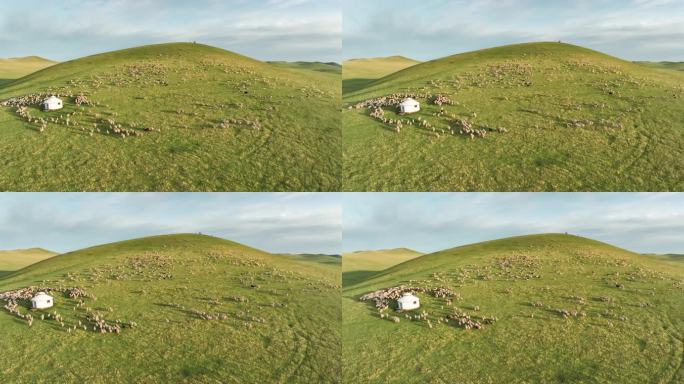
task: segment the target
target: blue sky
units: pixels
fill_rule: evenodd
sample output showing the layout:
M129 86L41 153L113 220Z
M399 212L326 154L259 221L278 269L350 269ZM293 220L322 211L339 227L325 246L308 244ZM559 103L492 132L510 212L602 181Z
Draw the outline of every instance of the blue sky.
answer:
M223 48L262 60L275 60L340 61L341 39L341 0L100 0L71 0L49 1L27 0L18 1L0 0L0 58L36 55L61 61L107 51L154 43L181 41L195 41Z
M492 239L532 233L567 232L600 240L638 252L684 253L684 194L650 193L0 193L0 249L41 247L62 252L109 242L158 234L200 232L236 241L271 252L339 253L345 251L407 247L426 252Z
M421 60L429 60L457 53L507 44L537 41L563 41L587 47L629 60L684 61L684 1L678 0L430 0L413 1L400 0L344 0L343 37L343 58L351 58L402 55Z
M279 253L340 253L341 233L341 197L333 193L150 193L0 193L0 250L39 247L62 252L115 241L159 234L200 232L232 240L264 250Z
M537 233L566 232L599 240L637 252L672 253L684 253L684 194L649 193L345 193L343 216L343 248L345 252L359 250L407 247L426 252L430 252L481 241L511 236Z

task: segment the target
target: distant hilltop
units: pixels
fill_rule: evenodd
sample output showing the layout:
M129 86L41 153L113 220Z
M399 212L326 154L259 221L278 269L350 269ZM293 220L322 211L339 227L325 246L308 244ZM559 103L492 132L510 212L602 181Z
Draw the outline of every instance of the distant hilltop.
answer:
M344 61L348 62L369 61L407 61L417 63L421 62L420 61L403 56L399 55L395 55L391 56L384 57L362 58L354 58L346 60Z
M55 61L38 56L26 56L24 57L0 58L0 61L21 62L38 62L53 63L57 63L57 61Z

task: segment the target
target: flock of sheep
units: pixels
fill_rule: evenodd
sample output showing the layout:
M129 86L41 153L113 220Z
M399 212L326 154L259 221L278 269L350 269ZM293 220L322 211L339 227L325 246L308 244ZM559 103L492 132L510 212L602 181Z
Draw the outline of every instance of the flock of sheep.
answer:
M453 311L445 316L431 316L428 312L424 310L414 313L404 313L404 318L410 321L420 321L425 323L431 330L435 324L453 325L467 330L474 329L482 329L484 325L491 324L498 320L495 316L481 316L469 315L453 306L453 299L460 300L460 295L445 287L439 287L429 288L418 286L413 286L401 285L371 292L360 297L359 301L373 301L381 319L387 319L395 323L401 322L401 317L384 313L389 307L390 301L399 299L405 293L424 293L429 294L436 298L440 298L445 299L445 305L449 307L453 307ZM475 306L474 310L479 312L479 307Z
M480 70L453 74L450 78L429 80L420 92L395 93L362 101L349 106L348 109L368 109L370 117L384 124L390 125L398 134L407 124L431 131L434 136L438 138L443 135L462 135L473 139L486 137L490 132L505 133L509 130L504 127L492 127L475 123L476 114L472 113L472 118L468 119L450 113L443 108L431 116L443 119L439 123L431 122L424 117L412 118L388 117L383 109L395 109L404 98L420 99L426 103L438 106L459 106L458 102L452 100L444 93L446 89L458 91L465 88L483 88L487 87L510 88L524 88L534 85L534 72L545 79L554 79L562 73L577 73L582 72L590 74L617 75L619 77L604 79L591 83L591 87L604 94L632 104L613 114L618 120L604 118L590 119L558 117L560 126L577 129L592 129L601 128L611 132L622 130L626 126L619 118L627 113L643 111L644 101L636 96L625 96L624 90L641 87L647 84L654 87L660 87L659 85L644 79L639 79L624 73L620 68L599 65L579 60L570 60L553 66L537 68L523 61L508 61L501 63L485 65ZM611 109L604 103L598 103L591 101L585 105L597 109ZM679 88L671 96L677 98L684 96L684 89ZM430 90L441 93L433 94L424 90ZM510 100L505 95L502 100ZM576 106L581 110L582 104Z
M480 280L510 281L540 279L541 275L542 260L538 257L529 255L524 252L512 252L507 254L490 259L487 263L475 266L462 266L453 270L433 273L427 280L410 280L408 285L402 285L378 290L362 295L358 300L373 302L380 318L399 323L402 318L399 313L392 315L387 313L392 301L399 299L405 292L430 294L436 298L444 298L441 309L452 307L453 311L433 316L425 309L413 312L403 312L403 318L412 321L423 321L430 329L436 324L449 324L466 329L479 329L498 320L496 316L480 316L466 313L453 305L452 299L459 300L461 296L446 287L455 285L460 286ZM613 321L618 320L622 322L629 321L623 312L624 305L633 305L643 308L651 307L654 305L643 300L630 304L621 303L611 296L599 296L591 299L608 306L603 308L592 308L584 296L570 296L563 299L572 301L576 304L569 309L547 304L540 301L531 301L529 306L549 314L565 319L579 319L591 316L605 319L605 324L609 327L614 327ZM619 290L626 290L625 281L646 283L655 279L666 279L662 273L648 270L642 267L635 267L626 273L615 272L602 277L604 287L613 287ZM576 262L584 266L599 265L606 267L615 267L628 268L632 265L626 259L602 257L594 252L578 250L572 256ZM542 294L548 295L552 290L548 286L540 288ZM425 307L434 307L434 303L428 301L420 304ZM514 291L510 286L501 292L509 295ZM480 311L479 305L471 308L475 313ZM524 315L535 318L535 311ZM427 288L438 284L439 288Z
M459 297L459 295L448 288L442 287L434 287L430 288L415 286L399 285L401 286L392 287L371 292L364 295L359 298L360 301L374 301L376 309L381 310L387 309L391 300L398 300L405 292L413 293L417 292L430 294L436 298L442 298Z
M224 118L221 122L216 125L216 127L224 129L230 128L234 126L245 126L257 131L262 129L262 126L258 119L253 120L238 118Z
M190 267L189 273L194 274L192 266L198 266L209 261L218 262L238 267L235 275L228 278L241 282L244 286L259 292L258 298L268 293L274 296L272 302L257 300L253 303L248 297L239 295L207 298L208 304L212 306L221 306L224 299L234 303L241 307L233 314L219 310L186 309L185 305L175 304L168 305L195 318L203 320L233 320L247 328L251 329L257 325L267 323L267 319L258 312L265 308L288 308L288 298L295 289L302 296L325 288L340 289L340 285L330 282L325 283L296 271L277 269L259 258L241 257L223 252L212 252L193 258L177 260L155 250L121 258L117 263L107 264L77 272L67 272L63 279L42 281L43 283L59 285L59 289L46 286L37 287L33 286L0 293L0 300L5 301L5 309L11 314L25 321L31 328L36 320L51 321L56 323L65 331L72 334L80 330L105 334L121 334L125 329L137 327L137 322L123 322L119 320L108 320L104 314L113 312L113 308L103 309L94 309L86 302L98 300L95 296L76 284L92 284L106 280L152 281L173 279L176 265L181 264ZM64 298L58 306L49 310L26 310L26 302L35 296L40 290L51 294L60 293ZM57 312L73 305L73 315L65 316ZM287 286L278 288L271 283L281 281ZM65 280L76 285L69 287L64 287ZM291 285L299 280L298 288Z
M95 296L88 293L80 287L56 288L30 286L32 287L23 288L0 293L0 300L5 301L4 310L20 319L25 320L29 328L32 327L37 318L31 313L23 313L20 309L24 307L19 305L19 301L28 301L38 292L62 293L66 297L73 299L78 299L78 303L73 307L74 311L85 305L83 298L96 300ZM42 321L52 320L58 324L70 334L80 329L84 331L90 331L102 333L111 333L120 334L123 328L128 327L130 329L138 325L134 322L124 323L117 319L114 324L107 323L103 316L97 312L93 312L91 308L86 307L85 321L79 320L72 324L68 324L63 316L58 313L56 309L50 312L44 311L39 311L40 315L39 319ZM113 310L109 308L110 313Z
M125 123L115 120L116 112L92 113L82 107L89 106L109 108L109 106L92 101L81 91L75 93L74 89L89 89L132 87L143 89L158 86L169 86L168 75L174 73L181 83L192 79L209 77L208 73L220 73L236 75L236 79L230 76L219 77L213 80L224 82L226 86L247 97L260 100L261 108L267 111L276 111L278 107L273 103L272 96L256 94L255 89L273 89L279 86L297 89L300 95L288 94L287 98L308 97L330 99L333 95L312 85L301 85L285 77L268 77L251 68L203 59L199 64L177 63L173 66L143 60L139 63L119 65L115 70L92 75L88 78L69 80L66 86L44 92L14 97L0 102L1 107L14 107L17 115L28 123L37 125L36 129L41 133L46 132L51 123L76 128L89 137L99 134L123 138L141 136L149 132L160 132L162 128L133 123ZM205 123L199 124L203 128L226 128L243 126L259 131L265 125L257 118L222 118L218 123L208 122L209 117L192 112L191 115L204 119ZM68 99L79 110L71 112L50 112L42 116L31 115L31 108L40 105L44 99L53 95ZM244 107L244 103L208 103L202 94L189 93L185 96L197 99L193 104L197 106L219 110L240 109ZM188 128L186 121L178 121L181 126ZM109 114L109 118L102 118L101 114ZM147 95L135 99L148 99Z
M500 126L495 128L483 126L475 129L473 121L477 116L476 112L471 114L471 120L464 119L452 113L447 112L443 106L453 106L459 104L443 94L419 93L395 93L390 95L369 99L349 106L348 109L368 109L370 117L384 124L392 126L397 133L400 133L402 128L407 125L419 127L423 129L431 131L434 136L438 138L442 135L448 134L453 135L459 134L473 139L486 137L487 132L494 132L505 133L509 130ZM447 119L446 126L442 127L437 126L420 116L413 118L408 117L404 118L388 118L385 114L385 108L396 109L401 102L406 98L419 99L423 99L434 105L440 106L440 110L432 115L433 117Z
M91 102L87 96L82 93L74 94L70 93L58 94L58 96L70 99L78 109L71 112L50 112L43 116L32 115L30 108L39 105L48 96L55 93L37 93L33 94L15 97L0 102L0 106L14 107L17 115L28 123L37 125L39 133L45 132L50 124L54 124L77 128L83 133L89 136L100 134L125 138L131 136L141 136L146 132L160 131L160 129L152 127L138 127L136 123L125 124L115 121L113 117L107 118L102 117L100 113L90 113L82 107L87 106L99 106L99 104ZM117 116L115 112L109 115Z
M125 323L118 320L112 323L108 323L103 315L86 306L84 299L97 300L97 298L80 287L61 287L57 288L32 286L0 293L0 300L7 302L5 308L9 313L27 321L28 326L32 327L35 317L30 313L22 313L18 301L28 301L38 292L60 293L71 300L78 300L73 307L74 311L82 309L86 312L84 319L70 325L66 323L64 317L55 311L48 313L42 313L40 320L54 320L69 333L79 330L119 334L125 328L133 328L138 325L134 322ZM91 281L95 282L101 279L121 280L128 279L139 279L148 281L172 279L172 264L170 258L154 252L126 258L121 266L106 266L91 269L85 273ZM80 278L80 274L67 273L67 278L72 281ZM113 312L111 306L108 311Z

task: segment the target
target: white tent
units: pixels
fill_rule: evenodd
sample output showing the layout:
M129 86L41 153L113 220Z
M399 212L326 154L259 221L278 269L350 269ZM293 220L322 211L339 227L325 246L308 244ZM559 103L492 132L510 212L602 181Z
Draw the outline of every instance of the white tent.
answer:
M38 292L31 300L32 308L39 309L49 308L53 306L54 302L52 296L48 295L44 292Z
M417 112L420 110L420 106L419 102L412 98L407 98L403 100L402 100L398 107L400 113L410 113Z
M51 96L47 98L42 102L43 109L46 111L62 109L63 107L63 103L61 99L55 96Z
M419 308L420 306L419 298L411 293L405 292L402 297L397 300L398 306L398 310L410 310Z

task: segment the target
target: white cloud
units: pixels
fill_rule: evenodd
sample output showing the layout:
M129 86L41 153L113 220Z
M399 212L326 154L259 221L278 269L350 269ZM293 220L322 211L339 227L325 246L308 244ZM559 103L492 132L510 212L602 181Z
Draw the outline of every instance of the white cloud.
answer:
M520 42L561 40L585 46L630 60L684 60L684 2L658 0L629 2L604 0L586 1L564 1L552 2L537 0L495 1L459 1L445 2L437 0L418 2L399 2L379 1L363 3L357 0L350 0L345 5L344 32L344 58L400 54L426 60L466 51Z
M633 0L633 3L639 6L647 8L652 7L667 5L674 3L675 0Z
M647 194L555 193L551 194L537 193L433 194L386 194L380 198L367 194L345 196L345 209L343 213L344 232L343 241L345 251L374 248L412 247L429 252L474 242L516 235L535 233L568 232L604 241L636 251L651 252L684 252L684 194Z
M288 194L251 193L169 194L139 193L91 194L87 193L65 194L58 193L40 194L6 194L0 194L0 249L22 248L39 246L60 251L71 250L102 243L157 234L172 233L201 232L222 237L273 252L317 252L338 253L341 240L341 215L339 197L334 194L316 194L305 198Z
M77 1L53 3L30 0L11 4L0 14L0 40L4 41L0 49L0 57L32 55L40 55L62 60L100 52L159 42L184 41L195 40L208 43L262 60L314 60L339 61L341 46L341 10L338 2L330 0L310 1L256 1L234 0L230 1L204 0L191 2L154 0L138 1ZM288 45L288 50L280 49L281 45Z

